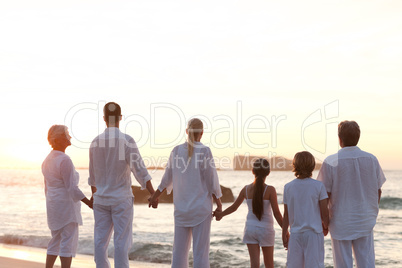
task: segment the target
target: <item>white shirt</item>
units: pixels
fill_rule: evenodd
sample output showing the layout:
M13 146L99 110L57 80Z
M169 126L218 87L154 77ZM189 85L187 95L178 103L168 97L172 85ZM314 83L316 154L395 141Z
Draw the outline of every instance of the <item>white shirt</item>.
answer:
M197 225L204 221L212 212L213 200L212 193L219 199L222 195L220 185L212 154L210 148L199 142L195 142L194 151L189 163L188 158L187 143L175 147L171 153L164 175L158 189L162 192L166 187L168 194L173 190L175 225L183 227L192 227Z
M337 153L326 158L322 166L317 179L323 182L327 191L332 194L329 201L330 223L329 229L333 238L339 240L352 240L369 235L374 228L379 209L378 200L378 191L386 180L382 170L376 157L368 153L361 150L356 146L342 148Z
M323 183L311 178L307 178L303 179L295 179L284 186L283 202L287 205L291 233L301 233L310 230L320 234L323 231L322 226L322 222L319 201L328 198L328 196Z
M247 189L249 185L247 185L245 190L246 192L246 200L248 208L248 213L246 219L246 226L255 226L264 228L274 232L273 222L272 207L270 201L271 200L263 200L263 213L260 221L257 217L253 212L253 208L252 203L253 199L252 198L248 198L248 191ZM266 191L269 185L265 185L265 189L264 190L263 195L264 197Z
M146 184L151 178L145 166L134 139L128 135L123 133L118 128L110 127L92 141L90 148L89 176L88 181L89 185L95 186L97 190L94 196L94 204L105 205L115 205L120 203L126 199L133 197L131 186L131 171L143 190L146 188Z
M46 201L48 226L52 230L58 230L60 229L69 223L74 222L82 226L81 209L81 203L79 201L86 197L78 187L79 179L79 174L75 170L75 168L69 156L63 152L55 150L52 150L42 164L42 172L44 177Z

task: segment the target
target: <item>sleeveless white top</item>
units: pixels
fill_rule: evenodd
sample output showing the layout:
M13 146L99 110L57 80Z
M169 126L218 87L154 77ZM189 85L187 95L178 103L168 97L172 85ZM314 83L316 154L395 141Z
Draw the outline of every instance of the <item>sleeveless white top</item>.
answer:
M247 191L248 185L246 187L246 200L248 208L248 212L246 222L246 226L254 226L261 227L274 230L273 229L273 218L271 205L269 200L263 200L264 207L263 214L261 218L261 220L259 220L253 212L252 203L252 198L250 198L249 200ZM268 186L266 185L266 186L263 194L264 196Z

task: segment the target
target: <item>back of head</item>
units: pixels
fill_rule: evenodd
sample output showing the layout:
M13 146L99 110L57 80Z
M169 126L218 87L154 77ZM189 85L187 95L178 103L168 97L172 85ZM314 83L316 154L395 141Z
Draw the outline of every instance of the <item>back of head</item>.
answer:
M107 125L111 124L115 124L120 121L121 112L121 108L117 103L113 102L108 102L110 103L105 104L103 111L104 115L105 123L106 121Z
M360 136L360 129L358 124L354 121L342 121L338 126L338 136L339 138L342 142L344 147L352 146L356 146L358 143Z
M295 154L293 161L293 172L295 172L295 176L299 178L305 178L312 177L312 173L315 167L315 159L313 155L309 152L306 151L302 151Z
M253 163L253 173L255 176L254 186L254 190L252 202L253 212L259 220L261 220L263 213L264 209L263 200L264 188L264 184L265 178L269 175L270 171L270 165L269 163L266 159L260 158Z
M56 139L58 139L58 138L66 135L68 130L68 128L64 125L54 125L49 129L48 134L48 141L52 148L54 148L56 144Z
M262 177L264 180L265 178L265 177L269 175L270 171L270 165L267 159L261 158L260 158L253 162L253 173L257 179L257 177Z
M199 136L203 131L203 124L201 120L197 118L192 118L188 123L187 129L188 135L187 146L188 144L188 155L189 159L192 157L194 149L194 143Z

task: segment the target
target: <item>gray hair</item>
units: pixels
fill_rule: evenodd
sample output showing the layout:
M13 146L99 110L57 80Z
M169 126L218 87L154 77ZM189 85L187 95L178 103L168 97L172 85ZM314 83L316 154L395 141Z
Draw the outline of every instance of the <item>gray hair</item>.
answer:
M53 147L55 146L55 140L61 136L66 135L66 134L68 130L67 126L63 125L54 125L49 129L48 134L48 140L49 144Z

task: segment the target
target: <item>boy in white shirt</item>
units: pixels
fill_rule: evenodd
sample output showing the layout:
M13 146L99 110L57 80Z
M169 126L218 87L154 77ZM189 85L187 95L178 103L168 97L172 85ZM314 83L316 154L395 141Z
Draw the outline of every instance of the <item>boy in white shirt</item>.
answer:
M315 165L315 160L312 154L306 151L296 153L293 162L293 172L295 172L296 179L286 184L284 188L283 200L284 202L284 214L282 230L282 238L284 247L288 249L287 260L287 267L291 268L295 267L324 268L324 237L328 232L328 228L329 218L327 204L328 196L325 187L322 183L311 178ZM290 237L287 236L289 224L290 226Z

